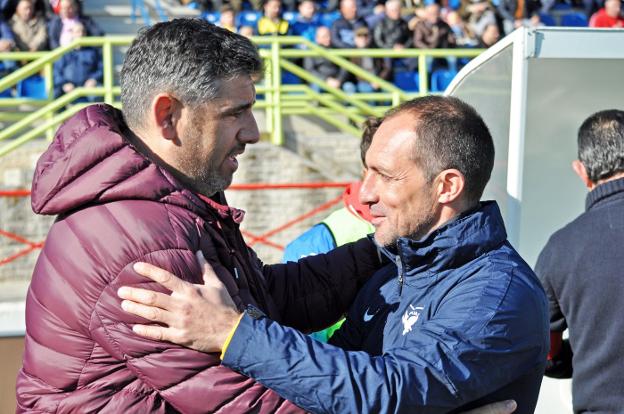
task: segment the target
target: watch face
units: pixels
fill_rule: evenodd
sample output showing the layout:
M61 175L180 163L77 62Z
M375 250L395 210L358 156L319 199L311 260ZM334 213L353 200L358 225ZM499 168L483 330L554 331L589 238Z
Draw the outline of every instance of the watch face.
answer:
M248 305L246 309L246 313L251 317L254 319L259 319L265 317L264 313L254 306L252 305Z

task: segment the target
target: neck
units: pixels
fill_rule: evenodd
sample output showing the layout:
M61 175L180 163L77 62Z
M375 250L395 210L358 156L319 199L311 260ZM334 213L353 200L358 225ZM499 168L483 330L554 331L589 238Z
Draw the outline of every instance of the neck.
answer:
M593 181L589 189L590 191L592 190L599 185L612 181L622 178L624 178L624 172L620 172L613 175L607 178L599 180L593 184Z

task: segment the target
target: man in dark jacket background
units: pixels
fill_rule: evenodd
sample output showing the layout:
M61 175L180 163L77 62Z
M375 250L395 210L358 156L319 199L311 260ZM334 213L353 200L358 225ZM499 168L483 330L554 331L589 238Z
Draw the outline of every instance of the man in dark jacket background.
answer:
M124 309L165 325L135 325L136 332L153 339L168 340L208 352L222 350L222 364L256 379L308 411L319 413L448 413L507 398L516 399L520 414L534 413L548 350L548 320L546 296L536 276L509 243L496 202L479 202L494 163L494 147L488 128L475 110L455 97L430 96L406 102L385 115L366 154L367 168L360 192L360 201L370 206L375 241L391 262L375 274L359 293L344 323L327 345L316 341L252 308L241 314L232 309L218 280L207 272L201 297L184 294L193 287L170 274L145 266L139 271L175 292L170 296L132 288L120 288Z
M131 326L144 320L122 311L116 292L121 285L145 285L145 279L133 271L135 261L148 262L185 276L189 282L199 283L203 279L195 255L200 249L227 288L227 295L240 312L251 303L276 320L307 332L327 327L342 316L365 281L380 265L376 247L368 239L295 263L264 266L245 244L238 227L245 213L226 204L222 191L229 185L245 147L259 141L259 131L252 112L255 95L254 81L263 70L257 48L246 38L198 19L180 19L155 25L140 33L128 50L121 73L122 112L108 105L88 106L60 127L53 142L37 163L32 190L32 207L36 213L57 215L36 265L26 300L26 328L24 362L16 384L18 412L183 413L290 413L303 411L260 384L221 365L217 354L202 353L170 343L162 344L134 335Z
M622 353L624 334L621 312L624 302L624 255L621 250L624 245L624 110L606 110L592 115L583 122L578 133L578 160L573 161L573 169L590 192L587 196L585 212L551 236L539 257L535 269L545 288L549 301L550 315L551 347L546 375L555 378L572 378L573 412L621 413L624 406L624 359ZM569 339L562 340L562 334L569 327Z

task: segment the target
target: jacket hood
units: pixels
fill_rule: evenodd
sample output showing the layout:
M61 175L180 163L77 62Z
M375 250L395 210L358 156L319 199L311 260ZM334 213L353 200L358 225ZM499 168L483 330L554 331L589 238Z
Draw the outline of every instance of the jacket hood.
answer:
M419 273L427 271L434 272L459 267L506 242L507 236L502 217L496 201L481 202L477 209L469 211L442 226L420 240L401 238L397 241L397 247L395 251L382 247L382 251L396 262L397 257L400 257L405 274L415 272Z
M194 211L206 209L206 205L191 191L185 188L168 171L154 163L136 150L124 136L130 133L120 111L109 105L100 104L87 107L68 120L59 128L53 141L49 147L38 160L33 179L31 201L34 213L53 215L63 213L90 205L130 199L159 201L180 206Z

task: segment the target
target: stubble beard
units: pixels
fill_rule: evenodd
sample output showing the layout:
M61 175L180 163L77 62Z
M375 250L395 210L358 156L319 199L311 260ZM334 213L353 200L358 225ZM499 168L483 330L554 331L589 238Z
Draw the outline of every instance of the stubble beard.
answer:
M208 160L203 160L198 156L202 153L202 149L199 144L203 136L202 131L197 128L193 127L189 132L185 140L189 145L177 155L177 168L182 174L187 185L200 194L210 197L218 192L225 190L232 182L233 174L224 175L218 169L216 158L216 154L213 152Z

